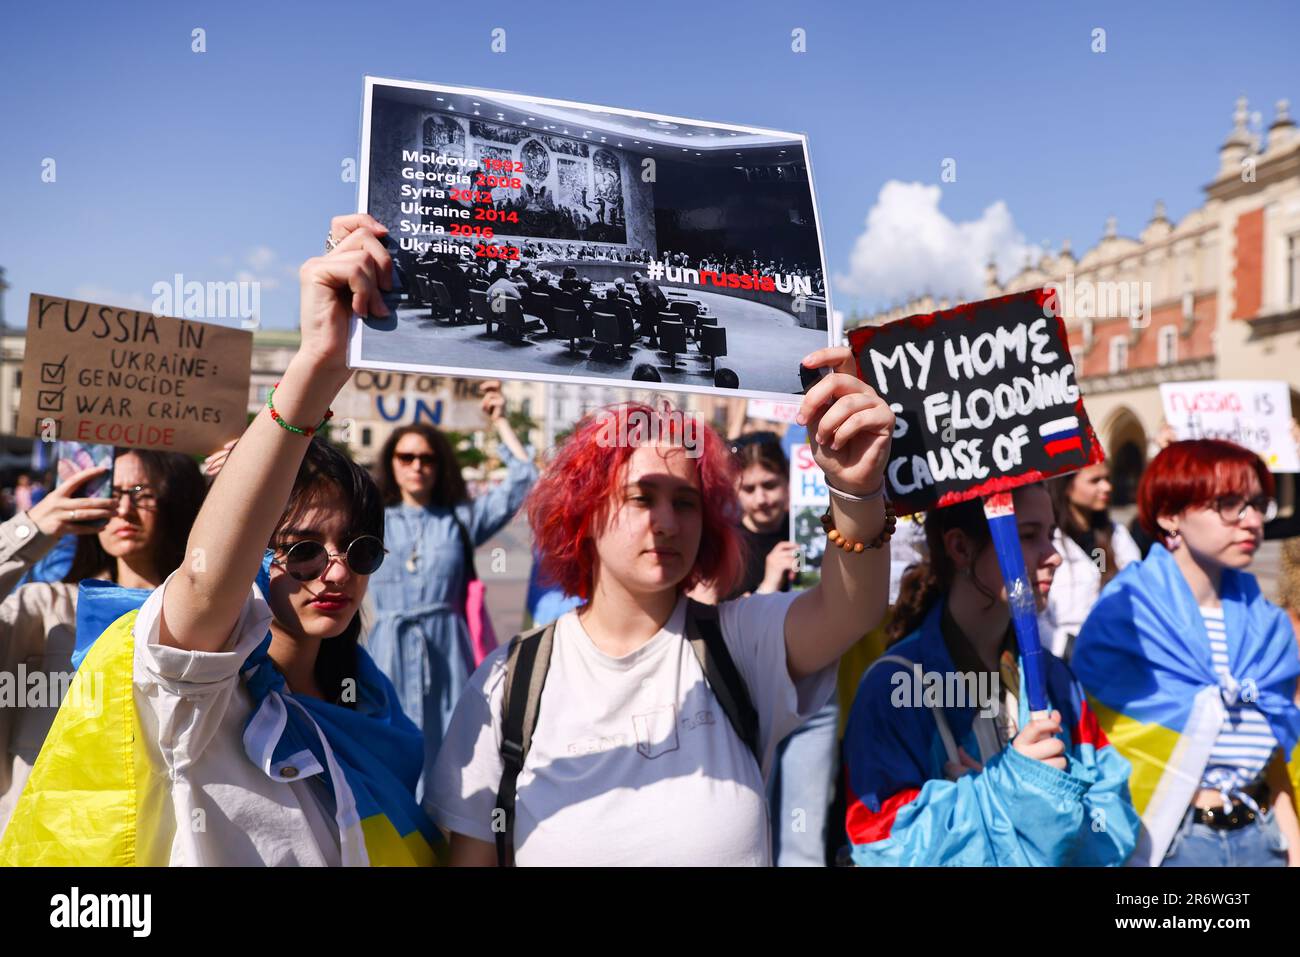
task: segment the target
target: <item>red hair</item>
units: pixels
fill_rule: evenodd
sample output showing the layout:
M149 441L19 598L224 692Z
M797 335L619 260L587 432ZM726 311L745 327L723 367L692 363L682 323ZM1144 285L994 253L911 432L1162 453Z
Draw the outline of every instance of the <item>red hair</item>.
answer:
M1273 478L1262 460L1254 453L1231 442L1214 439L1198 439L1171 443L1154 458L1141 478L1137 493L1139 522L1147 534L1164 543L1167 537L1156 521L1159 516L1176 515L1188 508L1208 505L1218 497L1231 494L1247 495L1252 474L1266 495L1273 496L1275 487Z
M701 582L714 583L722 594L727 594L738 580L743 566L741 540L735 526L740 512L735 490L736 468L724 441L712 428L666 405L658 410L640 403L623 403L582 418L529 494L525 507L539 556L541 579L585 600L591 599L595 560L594 539L619 503L626 466L637 446L659 444L686 447L684 440L695 431L694 453L701 496L702 535L694 566L678 587L681 592Z

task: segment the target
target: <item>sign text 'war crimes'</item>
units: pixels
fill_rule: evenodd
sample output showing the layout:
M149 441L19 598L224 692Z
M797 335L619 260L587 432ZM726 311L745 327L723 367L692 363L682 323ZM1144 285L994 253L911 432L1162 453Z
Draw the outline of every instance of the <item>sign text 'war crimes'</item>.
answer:
M33 294L29 310L24 369L23 420L42 439L62 438L96 443L197 452L210 451L243 430L251 354L250 332L122 308Z
M902 514L973 498L1076 469L1102 456L1083 409L1061 319L1044 313L1042 291L1033 291L848 333L862 373L895 412L896 422L888 477L890 494Z

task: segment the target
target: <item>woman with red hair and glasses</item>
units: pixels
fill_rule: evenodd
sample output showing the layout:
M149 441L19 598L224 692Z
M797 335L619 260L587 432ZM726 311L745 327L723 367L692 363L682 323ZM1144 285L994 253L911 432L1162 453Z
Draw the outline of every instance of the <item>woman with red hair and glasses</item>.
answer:
M799 414L833 493L827 535L842 546L827 551L819 586L805 591L757 594L709 607L687 599L697 583L728 595L744 566L738 534L735 463L720 436L675 410L625 404L584 420L559 450L526 505L544 574L585 603L547 628L521 636L483 662L457 706L434 771L434 815L451 834L451 862L469 865L771 865L765 786L777 744L830 699L839 656L882 617L887 601L889 553L883 548L893 524L882 495L894 418L887 405L860 379L848 348L829 348L804 357L805 367L834 369L805 395Z
M1253 576L1245 571L1263 540L1263 524L1276 516L1273 478L1256 454L1219 439L1173 442L1157 455L1143 476L1138 491L1139 521L1156 542L1145 559L1128 567L1107 586L1080 631L1072 666L1097 708L1105 732L1133 766L1129 789L1145 826L1134 861L1155 866L1281 866L1300 863L1300 830L1286 764L1300 734L1300 711L1294 701L1300 664L1291 623L1282 611L1264 599Z

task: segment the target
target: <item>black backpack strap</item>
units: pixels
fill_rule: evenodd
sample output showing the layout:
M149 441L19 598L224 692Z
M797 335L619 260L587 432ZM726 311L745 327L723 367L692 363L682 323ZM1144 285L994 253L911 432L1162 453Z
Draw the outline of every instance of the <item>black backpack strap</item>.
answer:
M495 835L498 866L513 866L516 784L529 750L539 714L541 696L548 672L556 626L553 622L513 637L507 653L503 703L501 753L503 768L491 825Z
M688 599L686 619L686 637L699 661L706 680L736 733L761 766L762 760L759 748L759 719L746 685L727 648L720 627L718 607Z

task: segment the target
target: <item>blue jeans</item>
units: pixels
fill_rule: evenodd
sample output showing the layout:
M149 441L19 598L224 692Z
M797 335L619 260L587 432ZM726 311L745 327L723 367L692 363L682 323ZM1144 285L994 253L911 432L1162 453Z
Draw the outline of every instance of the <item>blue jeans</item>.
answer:
M836 698L833 694L828 704L781 742L777 749L775 767L769 782L768 795L772 831L773 861L777 867L820 867L825 865L826 828L829 808L834 796L834 780L837 752L838 708Z
M1173 839L1161 867L1286 867L1288 862L1287 843L1271 811L1266 812L1249 825L1235 830L1219 830L1192 821L1192 810L1190 807Z

